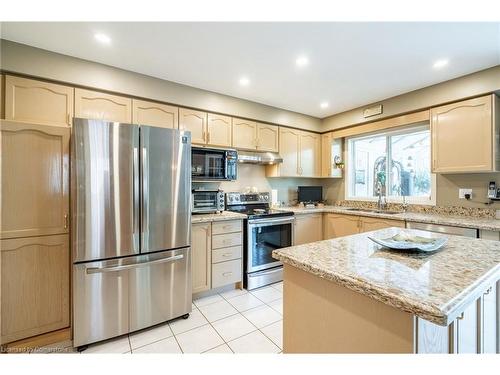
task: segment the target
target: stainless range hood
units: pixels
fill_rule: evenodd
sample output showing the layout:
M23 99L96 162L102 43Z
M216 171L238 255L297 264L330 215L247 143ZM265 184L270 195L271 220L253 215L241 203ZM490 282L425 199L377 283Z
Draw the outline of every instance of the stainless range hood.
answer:
M248 163L253 164L268 165L282 163L283 161L282 157L278 153L270 152L260 152L242 151L238 151L238 163Z

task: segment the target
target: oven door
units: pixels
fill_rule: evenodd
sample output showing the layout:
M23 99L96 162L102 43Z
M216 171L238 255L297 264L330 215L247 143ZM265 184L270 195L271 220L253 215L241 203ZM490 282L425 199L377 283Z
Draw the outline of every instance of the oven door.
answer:
M248 248L247 261L247 272L249 273L274 267L282 265L282 263L272 257L272 251L276 249L292 246L293 244L294 217L284 217L264 219L248 220L248 233L247 244Z
M192 181L225 180L227 179L226 166L226 150L218 150L198 148L193 147L192 150L191 167Z

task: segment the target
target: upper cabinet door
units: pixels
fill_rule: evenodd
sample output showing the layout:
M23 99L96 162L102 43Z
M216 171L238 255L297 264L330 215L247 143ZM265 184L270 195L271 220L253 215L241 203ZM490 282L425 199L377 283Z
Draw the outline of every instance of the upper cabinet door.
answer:
M278 152L279 146L279 126L257 123L257 150L262 151L274 152Z
M132 112L133 116L133 123L136 124L176 129L178 128L178 107L168 105L164 104L140 100L133 99L132 104L133 108Z
M69 225L69 149L70 129L66 128L2 121L0 126L1 134L2 158L1 163L1 204L2 208L1 219L1 238L12 238L67 233Z
M73 113L73 105L74 89L71 87L29 79L11 76L6 76L5 83L5 118L9 120L30 123L35 123L53 126L69 127L72 123Z
M300 132L300 148L299 171L299 175L303 177L320 177L320 152L321 142L320 135L314 133L304 132Z
M132 99L120 96L112 95L100 92L81 89L77 88L75 91L75 117L81 118L96 119L118 122L125 123L132 123Z
M283 163L278 165L279 172L279 176L286 177L292 177L299 176L299 153L300 131L288 128L280 127L279 144L280 144L279 151L280 149L280 154L283 159Z
M207 119L207 113L205 112L183 108L179 108L179 129L189 131L191 132L191 142L195 144L201 144L203 145L207 143L207 125L206 127Z
M332 148L331 143L332 141L330 133L321 135L321 177L330 177L332 173L333 166L332 153Z
M207 142L209 145L225 147L231 147L232 143L232 121L231 117L227 116L213 114L209 113L208 115L207 132Z
M493 94L431 109L432 157L432 170L436 173L481 172L493 171L495 167L493 163L494 153L495 127L493 122L492 107Z
M241 149L254 150L256 149L257 141L257 126L256 122L237 118L233 118L232 135L233 133L233 147Z

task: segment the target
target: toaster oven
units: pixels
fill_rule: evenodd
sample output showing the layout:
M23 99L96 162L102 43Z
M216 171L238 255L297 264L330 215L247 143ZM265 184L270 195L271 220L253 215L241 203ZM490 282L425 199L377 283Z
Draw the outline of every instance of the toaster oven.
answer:
M224 193L220 190L193 189L192 192L192 213L215 213L224 211L225 206L224 203Z

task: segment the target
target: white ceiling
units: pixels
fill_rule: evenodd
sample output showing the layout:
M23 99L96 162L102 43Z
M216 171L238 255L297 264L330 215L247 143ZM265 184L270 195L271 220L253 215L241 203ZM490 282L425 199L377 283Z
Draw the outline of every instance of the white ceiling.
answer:
M340 112L500 64L500 23L98 23L2 23L1 34L2 38L176 82L322 118ZM107 34L113 40L109 46L100 45L93 37L98 32ZM299 69L294 62L301 54L308 57L310 65ZM433 63L439 59L449 59L449 64L440 70L433 69ZM242 75L250 78L250 84L244 88L238 83ZM329 102L328 108L320 109L320 102Z

